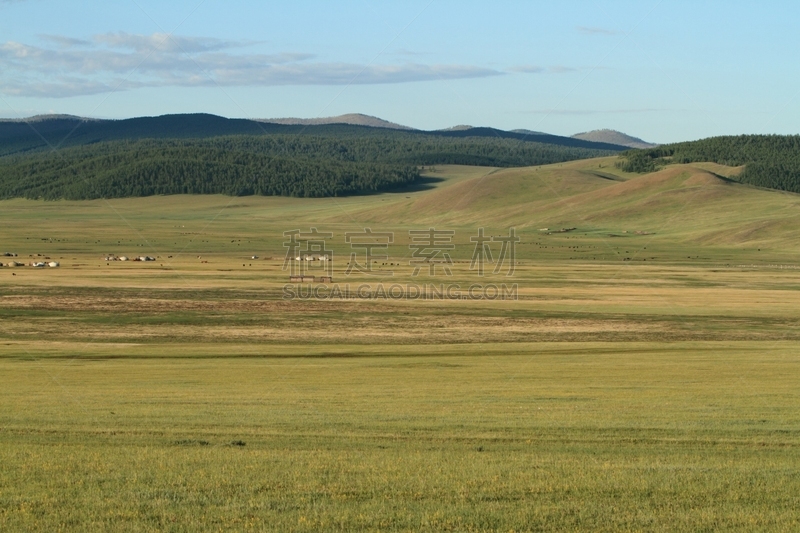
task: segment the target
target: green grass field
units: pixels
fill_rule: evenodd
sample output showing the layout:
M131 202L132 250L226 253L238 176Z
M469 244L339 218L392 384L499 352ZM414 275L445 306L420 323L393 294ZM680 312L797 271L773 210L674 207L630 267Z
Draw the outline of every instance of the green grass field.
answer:
M438 180L427 190L331 199L187 196L77 202L0 201L0 252L18 252L18 261L58 260L58 268L0 267L0 530L5 531L551 531L791 531L800 529L800 245L796 237L800 196L756 189L723 180L737 170L713 165L683 165L645 176L623 174L607 158L525 169L438 167L429 173ZM333 279L339 285L517 283L518 300L421 299L285 299L284 231L313 227L333 233ZM453 276L412 276L408 229L454 229ZM477 275L468 268L478 227L490 235L506 234L510 225L520 234L514 276ZM373 264L377 275L345 274L349 253L343 233L365 228L396 233L387 258ZM155 262L105 262L106 254L156 256Z

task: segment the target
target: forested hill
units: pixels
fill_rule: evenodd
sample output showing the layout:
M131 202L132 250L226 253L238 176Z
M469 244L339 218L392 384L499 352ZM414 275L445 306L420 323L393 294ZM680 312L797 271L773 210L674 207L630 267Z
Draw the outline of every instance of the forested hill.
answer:
M118 140L135 140L149 138L204 138L227 135L256 135L266 133L284 133L303 127L272 124L261 124L254 121L238 119L230 119L208 114L185 114L154 117L143 117L120 120L85 120L78 117L65 117L41 118L35 117L31 120L0 121L0 156L35 150L46 150Z
M0 198L84 199L183 193L245 195L252 194L315 197L361 194L407 187L420 179L419 167L440 164L457 164L505 167L547 164L618 153L620 148L567 138L564 144L529 141L525 135L501 136L485 130L475 135L461 136L345 125L304 126L267 124L202 115L176 115L126 121L82 121L70 118L55 118L32 123L7 122L0 124L0 146L5 146L8 154L0 158Z
M672 163L712 162L730 166L745 166L735 179L741 182L761 187L800 193L800 135L741 135L716 137L695 141L664 145L654 148L624 152L618 166L624 170L634 172L650 172Z
M281 134L323 136L363 136L401 134L413 137L460 137L498 139L510 139L592 150L621 151L627 147L545 134L528 135L489 128L472 128L460 131L434 131L428 132L417 130L400 131L374 127L343 124L306 125L302 124L281 124L242 119L231 119L208 114L182 114L153 117L143 117L120 120L85 120L78 117L59 116L36 118L32 120L0 120L0 156L34 150L42 150L118 140L161 139L171 138L197 139L231 135L272 135Z

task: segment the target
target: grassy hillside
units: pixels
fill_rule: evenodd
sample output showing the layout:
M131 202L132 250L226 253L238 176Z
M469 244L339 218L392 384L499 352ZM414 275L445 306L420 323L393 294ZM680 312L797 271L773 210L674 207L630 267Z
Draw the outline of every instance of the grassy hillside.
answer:
M795 230L800 222L800 195L754 188L721 179L706 169L707 165L678 165L650 174L625 173L614 167L614 157L508 170L496 167L438 166L422 173L427 186L400 192L324 199L260 198L185 195L112 201L43 203L16 200L3 202L6 246L28 245L45 239L48 249L62 249L57 240L76 232L87 234L87 242L98 240L97 253L132 253L108 234L129 233L131 224L149 234L155 251L191 241L191 248L202 252L227 250L224 237L200 231L213 218L215 227L253 242L253 251L268 249L270 254L283 255L282 232L300 225L330 225L338 236L346 228L374 227L399 232L395 251L401 256L409 251L401 234L407 229L430 225L457 228L470 254L469 232L481 226L499 231L514 225L525 235L519 253L528 258L580 261L619 261L629 256L650 261L687 261L702 257L723 263L745 258L761 262L790 260L800 249ZM736 173L736 168L711 165L714 173ZM64 228L52 225L51 219L65 215ZM552 234L552 230L575 227L576 231ZM95 227L103 229L94 240ZM22 235L30 238L29 243L17 238ZM209 240L209 248L196 239ZM149 221L163 219L155 225Z
M620 168L633 172L651 172L670 164L680 164L700 162L710 162L733 167L744 167L732 177L738 181L761 187L794 192L800 192L800 136L760 135L742 135L718 137L690 142L671 144L645 150L630 151L623 154L624 160L619 163Z
M578 228L576 232L558 237L579 240L584 238L600 240L624 251L627 246L657 248L661 242L670 242L691 248L712 244L737 247L756 244L776 250L799 250L795 229L800 223L800 196L750 187L718 177L723 174L734 175L741 169L713 164L672 165L662 170L647 174L626 173L614 167L615 157L535 167L512 169L486 168L482 174L467 178L447 179L432 191L415 193L394 199L385 197L380 206L348 211L346 216L333 210L332 220L343 221L352 218L377 223L390 223L394 220L413 220L419 224L482 225L497 227L515 226L550 239L556 239L556 235L544 236L540 229Z

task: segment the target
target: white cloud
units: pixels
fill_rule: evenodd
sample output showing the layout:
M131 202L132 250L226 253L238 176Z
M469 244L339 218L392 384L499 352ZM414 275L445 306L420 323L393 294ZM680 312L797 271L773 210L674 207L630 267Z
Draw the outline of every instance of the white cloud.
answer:
M398 64L364 64L319 61L314 54L294 52L272 54L246 53L240 49L257 43L202 37L171 36L166 34L139 35L121 32L96 35L91 41L55 35L42 35L45 45L37 46L10 41L0 44L0 92L10 95L25 95L45 97L64 97L146 87L175 86L249 86L382 84L484 77L504 74L497 70L467 65L431 65L413 62Z

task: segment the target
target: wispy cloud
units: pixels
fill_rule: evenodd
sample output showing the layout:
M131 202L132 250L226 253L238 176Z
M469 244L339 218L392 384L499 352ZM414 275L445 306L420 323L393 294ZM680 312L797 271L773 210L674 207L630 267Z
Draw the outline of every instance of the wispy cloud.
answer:
M545 72L546 69L544 67L533 65L518 65L510 68L509 69L510 72L519 73L540 73Z
M44 34L40 34L38 38L53 43L65 48L70 47L91 46L92 42L88 40L80 39L57 35Z
M579 69L575 68L561 65L557 65L555 66L549 67L549 72L556 73L566 73L575 72Z
M541 73L551 73L556 74L574 72L580 70L576 68L559 65L545 67L536 65L517 65L509 68L509 72L518 73L540 74Z
M32 45L10 41L0 44L0 91L6 94L48 97L65 97L147 87L180 86L190 87L219 85L225 86L330 85L363 84L385 84L485 77L503 75L499 70L469 65L406 63L398 64L365 64L323 61L313 54L298 52L286 52L274 54L252 53L241 49L258 43L250 41L227 40L205 37L172 36L165 34L142 35L120 32L97 35L90 40L53 35L42 35L43 45Z
M126 32L118 32L95 35L94 40L98 43L104 44L111 48L127 49L139 52L147 52L154 51L179 54L184 53L202 53L247 46L258 43L253 41L245 41L227 40L205 37L188 37L159 33L148 35L131 34Z
M605 35L610 36L617 35L621 32L618 31L604 28L596 27L579 26L575 28L581 33L587 35Z

